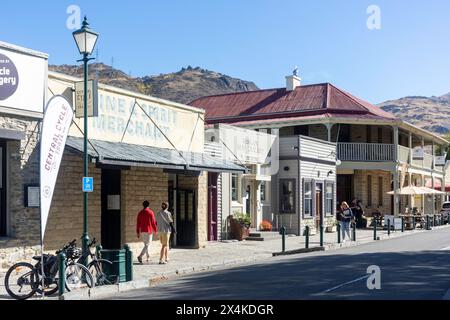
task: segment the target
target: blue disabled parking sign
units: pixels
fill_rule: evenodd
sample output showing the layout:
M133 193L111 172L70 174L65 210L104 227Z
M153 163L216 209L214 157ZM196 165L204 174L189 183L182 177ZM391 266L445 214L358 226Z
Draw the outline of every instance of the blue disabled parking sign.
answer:
M82 188L83 192L93 192L93 184L94 182L92 177L83 177L83 179Z

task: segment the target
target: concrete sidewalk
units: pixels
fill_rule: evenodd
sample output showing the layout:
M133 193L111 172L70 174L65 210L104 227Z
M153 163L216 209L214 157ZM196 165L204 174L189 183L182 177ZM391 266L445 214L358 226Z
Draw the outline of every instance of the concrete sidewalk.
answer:
M160 281L181 275L196 272L221 269L236 265L271 259L273 254L281 251L281 236L260 242L247 241L237 242L209 242L206 247L198 250L188 249L171 249L169 255L170 263L163 265L158 265L159 255L153 254L149 263L138 264L137 260L134 264L133 276L134 281L117 285L98 287L88 290L80 290L63 295L65 300L88 299L93 299L129 290L148 287ZM348 241L341 244L337 244L337 233L324 233L324 250L331 250L373 242L373 229L366 230L357 230L357 241ZM433 232L419 229L402 233L398 231L392 231L389 237L386 230L377 231L381 241L415 234L423 232ZM305 237L289 236L286 239L286 251L295 250L305 248ZM3 281L4 273L0 273L0 299L9 298L5 290ZM318 234L310 237L309 248L319 247L320 241ZM153 253L160 245L156 241L153 245ZM450 228L450 225L433 228L435 229ZM59 299L54 297L48 299Z

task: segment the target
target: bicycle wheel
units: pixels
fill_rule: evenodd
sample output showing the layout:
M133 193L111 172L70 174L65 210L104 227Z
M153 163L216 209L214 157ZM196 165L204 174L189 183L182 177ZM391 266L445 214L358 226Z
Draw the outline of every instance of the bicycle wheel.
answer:
M97 259L99 260L94 260L89 263L88 268L92 275L95 283L95 286L108 285L114 284L117 283L117 279L118 278L114 277L114 280L107 276L106 272L105 274L105 269L110 266L112 266L112 262L108 260L104 259Z
M92 275L87 268L83 265L79 263L72 263L66 266L65 275L65 280L66 288L69 292L75 289L85 288L87 287L92 288L94 285L94 281Z
M44 281L44 295L46 296L50 296L54 294L58 291L58 277L52 278L47 277ZM39 280L35 282L37 282L37 286L36 290L37 294L42 295L42 278L40 274L39 275Z
M6 273L4 282L5 284L5 288L9 295L14 298L20 300L24 300L29 298L33 296L36 292L37 285L35 281L39 278L36 271L32 265L24 262L20 262L12 266Z

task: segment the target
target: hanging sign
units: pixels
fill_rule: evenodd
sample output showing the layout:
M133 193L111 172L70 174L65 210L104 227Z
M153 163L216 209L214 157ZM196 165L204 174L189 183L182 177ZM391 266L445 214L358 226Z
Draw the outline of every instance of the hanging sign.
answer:
M98 117L98 86L96 80L89 80L88 83L88 117ZM75 82L75 108L76 118L84 118L84 81L80 82Z

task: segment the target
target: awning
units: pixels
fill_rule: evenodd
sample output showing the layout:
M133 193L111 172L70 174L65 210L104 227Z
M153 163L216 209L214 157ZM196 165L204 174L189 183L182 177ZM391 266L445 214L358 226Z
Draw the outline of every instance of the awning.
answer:
M88 153L91 158L96 160L97 163L109 165L154 167L177 170L196 171L225 172L234 172L239 173L246 172L246 168L231 162L219 159L216 159L202 153L194 152L182 152L183 158L176 150L138 145L89 139L88 148ZM67 138L66 146L77 152L84 153L84 142L83 138L71 137Z
M435 194L444 194L444 192L441 192L430 188L424 187L410 186L408 186L397 190L397 194L400 195L416 195ZM387 194L393 195L395 191L389 191L391 192L387 192Z

